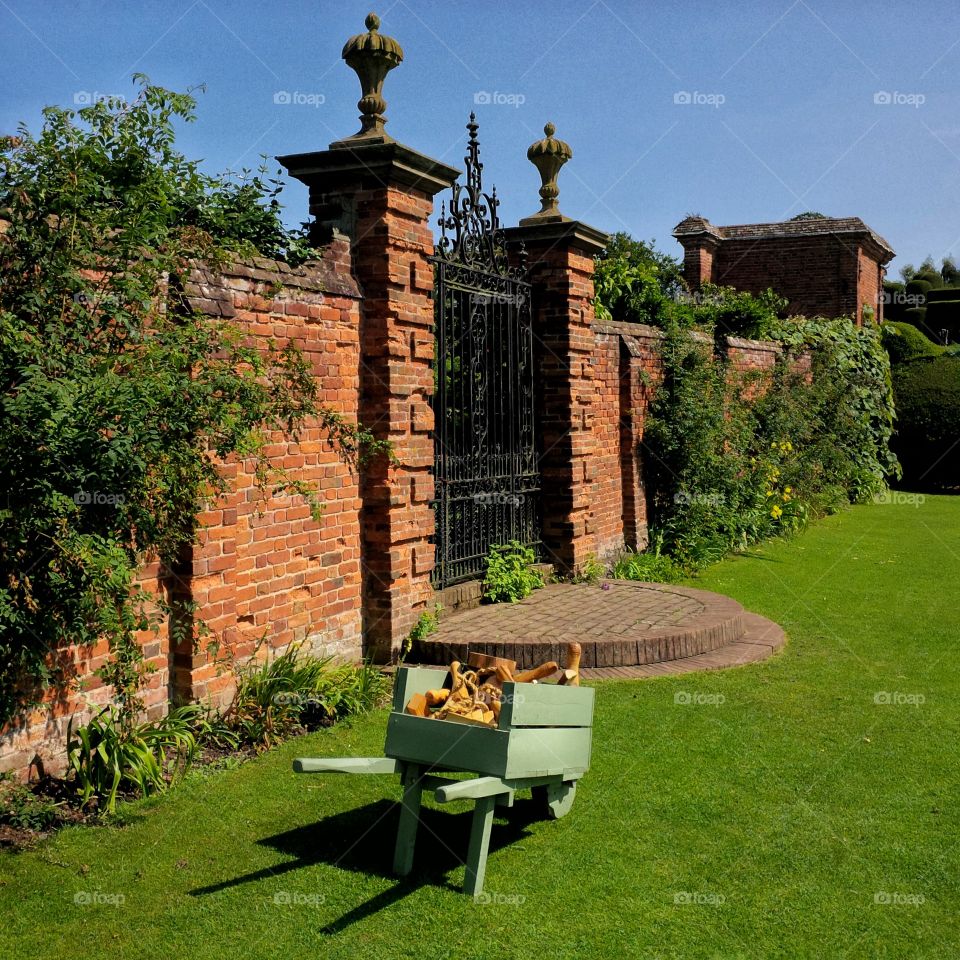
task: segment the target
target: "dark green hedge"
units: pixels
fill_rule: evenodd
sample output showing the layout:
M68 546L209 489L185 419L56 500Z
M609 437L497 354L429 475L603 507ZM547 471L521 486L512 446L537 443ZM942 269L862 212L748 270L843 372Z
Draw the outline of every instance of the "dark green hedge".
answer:
M942 355L935 357L921 357L893 367L893 382L896 412L894 447L903 467L905 485L916 488L960 487L960 356Z
M897 365L921 357L930 357L942 354L942 348L933 342L927 337L914 325L908 323L888 322L881 326L882 342L888 353L892 364Z

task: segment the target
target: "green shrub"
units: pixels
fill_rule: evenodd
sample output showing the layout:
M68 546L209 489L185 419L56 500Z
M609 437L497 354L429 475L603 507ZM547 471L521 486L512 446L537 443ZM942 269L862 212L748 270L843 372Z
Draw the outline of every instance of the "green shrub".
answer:
M118 794L122 791L135 791L144 796L165 790L170 781L177 779L187 770L195 758L199 746L191 727L197 708L189 707L172 710L169 715L158 720L135 724L129 722L120 708L110 705L85 724L74 730L72 719L69 725L67 742L68 764L84 805L96 796L107 813L114 813Z
M486 571L483 586L485 599L491 602L516 602L528 596L535 590L544 586L544 579L542 573L534 567L536 557L533 548L525 546L514 540L507 544L492 547L486 561Z
M436 603L434 609L422 611L418 619L401 645L400 662L404 660L419 641L436 632L439 627L439 620L442 607L441 603Z
M36 831L44 831L58 824L61 818L61 806L49 798L37 795L30 788L14 779L11 775L0 773L0 824Z
M38 701L43 684L62 682L55 654L60 646L109 640L111 656L99 673L129 716L136 716L146 664L137 634L158 626L164 612L181 624L190 619L138 585L137 573L149 553L171 566L196 539L199 514L230 485L218 464L233 455L255 465L260 490L302 495L316 516L322 505L314 489L277 469L264 453L266 437L277 430L294 437L307 418L328 428L334 445L347 460L372 448L370 435L319 402L318 383L296 346L253 344L242 329L192 310L179 294L191 262L201 259L215 269L231 258L256 252L300 258L303 237L284 230L274 189L260 178L209 177L175 148L175 127L193 118L194 99L143 83L130 105L109 98L76 111L48 107L39 135L21 128L17 137L0 137L0 209L6 222L0 259L0 648L0 726L26 704Z
M578 583L597 584L599 580L605 576L607 572L607 567L591 552L582 563L579 569L573 577L573 582Z
M862 502L883 489L899 468L889 448L893 414L889 360L876 327L857 327L849 320L790 318L771 330L786 351L769 379L761 385L756 374L740 375L708 345L681 329L668 331L663 344L664 377L652 400L643 443L651 529L662 537L664 551L688 570L695 570L755 541L800 529L810 517L826 514L850 502ZM798 358L809 355L811 378Z
M239 669L235 696L225 716L226 723L243 743L259 748L272 746L303 728L309 729L327 725L345 717L372 709L382 701L389 687L389 680L372 664L361 665L335 664L332 657L320 658L304 653L300 645L291 645L282 655Z
M679 582L685 575L683 568L670 557L660 552L659 543L644 553L629 553L620 558L614 566L613 578L647 582L672 583Z
M912 486L928 488L943 487L956 488L960 475L960 355L943 355L938 357L916 359L895 368L893 380L897 414L896 424L895 449L904 467L904 480Z
M926 296L932 288L931 283L925 278L915 277L907 282L905 287L907 295L913 297L921 297L925 300Z
M938 355L943 350L928 338L916 327L911 324L891 322L887 321L881 327L882 342L890 357L892 365L903 363L919 357Z

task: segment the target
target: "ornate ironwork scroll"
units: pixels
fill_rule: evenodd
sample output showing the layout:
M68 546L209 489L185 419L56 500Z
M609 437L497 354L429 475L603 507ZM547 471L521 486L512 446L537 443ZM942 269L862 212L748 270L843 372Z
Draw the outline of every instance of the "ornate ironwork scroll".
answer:
M440 587L481 576L490 547L514 540L538 548L540 539L540 485L534 412L534 357L529 284L525 281L521 252L512 262L498 218L496 191L484 192L475 115L470 115L465 184L456 183L438 221L442 233L434 254L436 347L434 408L435 412L436 548L435 585Z

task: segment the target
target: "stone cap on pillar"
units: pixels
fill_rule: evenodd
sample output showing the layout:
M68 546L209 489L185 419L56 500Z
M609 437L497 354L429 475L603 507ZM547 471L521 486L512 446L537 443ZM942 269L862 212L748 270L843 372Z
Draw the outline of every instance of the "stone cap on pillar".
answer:
M394 188L418 192L431 198L454 183L460 175L459 170L396 142L389 142L276 157L291 175L309 187L309 214L315 218L315 233L321 237L332 225L352 235L352 217L353 197L361 191Z
M523 243L529 251L546 247L572 247L586 255L594 256L600 253L609 243L610 235L588 224L574 220L538 220L531 218L517 227L504 228L505 237L511 245Z
M356 145L355 147L339 146L334 149L276 157L291 175L313 189L318 188L324 192L392 186L404 186L432 196L453 184L462 171L396 142Z

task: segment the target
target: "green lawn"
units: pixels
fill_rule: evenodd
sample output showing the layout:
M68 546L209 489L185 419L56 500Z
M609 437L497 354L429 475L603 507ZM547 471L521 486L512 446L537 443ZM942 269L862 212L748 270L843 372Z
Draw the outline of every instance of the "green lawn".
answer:
M295 755L380 755L386 714L291 743L239 769L190 781L170 796L128 807L126 826L67 830L31 853L0 856L0 956L14 958L431 958L577 957L844 958L957 957L960 953L960 669L957 658L960 629L960 499L929 498L922 504L861 507L823 521L793 541L776 543L713 567L696 585L724 592L784 625L791 639L785 651L764 665L646 682L598 683L594 766L582 782L572 814L558 822L527 822L523 803L495 826L485 886L494 903L478 904L459 893L468 828L467 806L430 811L418 850L419 871L405 884L389 876L398 789L394 778L296 777L288 770ZM710 704L678 705L677 693L715 695Z

